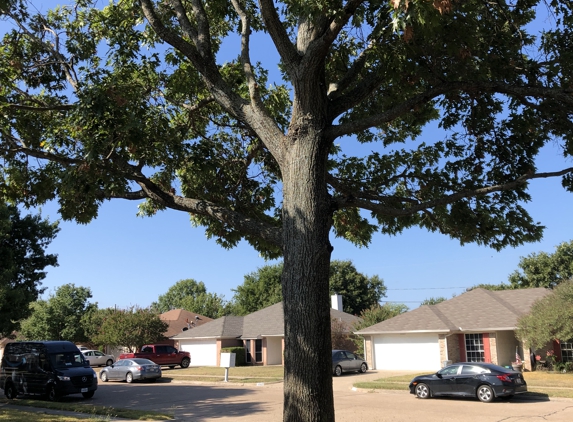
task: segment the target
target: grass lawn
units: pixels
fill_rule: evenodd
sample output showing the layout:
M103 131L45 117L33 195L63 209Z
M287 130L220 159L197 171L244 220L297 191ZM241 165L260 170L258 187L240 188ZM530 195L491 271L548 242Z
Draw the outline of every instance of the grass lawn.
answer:
M72 421L108 421L113 417L144 421L167 420L173 420L174 416L163 412L147 411L128 409L121 409L102 406L96 406L88 403L66 402L64 397L61 402L51 402L44 400L21 399L9 400L2 398L0 402L0 421L4 421L27 422L32 421L36 422L61 421L65 422ZM45 413L41 413L22 411L18 409L10 408L10 404L39 408L59 410L84 414L92 415L92 418L76 418L72 416L68 417L60 415L52 415ZM27 417L20 417L20 415L27 415Z
M228 381L234 383L267 383L282 382L284 378L284 366L245 366L229 368L228 375ZM177 381L224 382L225 372L225 368L217 367L190 367L185 369L179 368L172 369L162 368L162 378L164 382Z
M539 394L546 395L550 397L558 397L573 398L573 373L566 373L539 371L527 372L523 374L528 386L528 394ZM380 389L401 390L408 391L408 386L410 382L415 375L408 375L404 376L400 376L384 378L368 382L359 382L354 384L354 387L368 389Z

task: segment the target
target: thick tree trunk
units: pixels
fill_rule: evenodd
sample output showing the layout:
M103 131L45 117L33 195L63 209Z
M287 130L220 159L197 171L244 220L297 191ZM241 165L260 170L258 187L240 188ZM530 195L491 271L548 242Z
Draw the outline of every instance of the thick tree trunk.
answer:
M320 128L313 129L312 122L301 122L301 130L289 145L288 157L283 166L284 264L282 283L285 321L285 371L284 394L284 421L299 421L303 422L326 421L335 421L332 383L329 285L329 271L331 248L329 237L331 222L330 204L325 182L327 147L320 141Z

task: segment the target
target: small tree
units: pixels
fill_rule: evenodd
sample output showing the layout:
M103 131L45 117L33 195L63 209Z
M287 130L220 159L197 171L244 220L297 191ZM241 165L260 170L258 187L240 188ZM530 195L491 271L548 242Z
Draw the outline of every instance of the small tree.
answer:
M569 280L559 284L550 294L539 300L534 303L529 313L519 319L516 334L519 339L526 342L533 348L541 348L556 339L568 341L573 339L573 280Z
M409 311L407 305L399 303L390 303L388 302L383 305L377 304L363 311L360 315L360 320L354 324L354 331L358 331L364 328L369 327L378 323L394 317L400 314ZM357 337L353 339L356 346L357 353L364 354L364 346L362 337Z
M168 324L161 320L158 314L147 308L140 308L134 306L124 310L110 310L106 311L102 319L102 324L96 335L91 340L98 345L107 345L117 347L125 347L133 352L140 349L145 344L160 342L165 340L164 334L168 328Z
M32 303L31 308L32 312L29 318L22 321L20 333L22 337L31 340L66 340L74 342L83 342L87 340L82 321L83 316L92 312L98 305L88 301L92 296L91 289L84 287L78 287L73 284L66 284L57 288L53 294L46 300L40 300Z

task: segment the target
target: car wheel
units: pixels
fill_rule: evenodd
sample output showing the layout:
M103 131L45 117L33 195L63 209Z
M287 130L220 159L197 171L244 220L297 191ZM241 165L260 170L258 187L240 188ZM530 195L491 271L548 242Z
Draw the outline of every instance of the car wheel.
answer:
M55 402L59 400L59 396L56 391L55 387L52 385L48 386L48 387L46 396L49 401Z
M100 374L100 378L102 382L107 382L108 380L108 376L106 372L101 372Z
M486 385L482 385L478 387L477 392L477 398L482 402L487 403L491 402L494 398L494 394L492 389L490 386Z
M126 382L128 383L132 383L133 381L133 374L130 372L129 371L126 375Z
M360 371L361 373L365 373L366 372L368 368L366 363L362 363L361 368L360 366Z
M87 399L92 398L94 395L95 391L90 391L82 393L82 396Z
M337 365L335 368L334 373L335 377L336 375L337 377L342 375L342 370L341 366Z
M17 394L16 388L12 382L8 382L5 386L4 391L6 398L11 400L16 398Z
M181 362L181 366L182 368L186 368L189 367L190 363L190 359L188 358L184 358Z
M429 387L425 384L424 383L420 383L416 385L415 389L415 393L418 398L423 399L428 399L431 395Z
M112 359L108 359L106 362L106 366L111 366L113 364L113 360Z

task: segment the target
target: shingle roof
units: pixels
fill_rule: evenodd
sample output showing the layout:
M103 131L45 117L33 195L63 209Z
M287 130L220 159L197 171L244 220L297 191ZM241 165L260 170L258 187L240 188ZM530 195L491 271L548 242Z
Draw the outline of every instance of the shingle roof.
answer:
M177 339L204 338L230 338L232 337L246 339L259 338L262 336L284 336L284 318L283 303L281 302L260 310L243 317L231 316L222 317L178 334L170 338ZM331 317L338 319L350 326L359 319L357 317L331 308Z
M370 334L426 332L486 331L491 330L512 330L516 328L518 319L523 315L528 312L534 302L548 294L549 290L541 288L492 291L479 288L462 294L451 299L435 305L425 305L356 332L361 335Z
M206 323L202 325L189 329L170 338L175 339L207 338L236 338L241 335L242 331L244 317L240 316L225 316Z
M211 321L214 319L199 314L182 309L174 309L161 314L159 318L168 324L168 330L163 334L168 338L182 332L183 328L189 327L190 324L196 327Z

